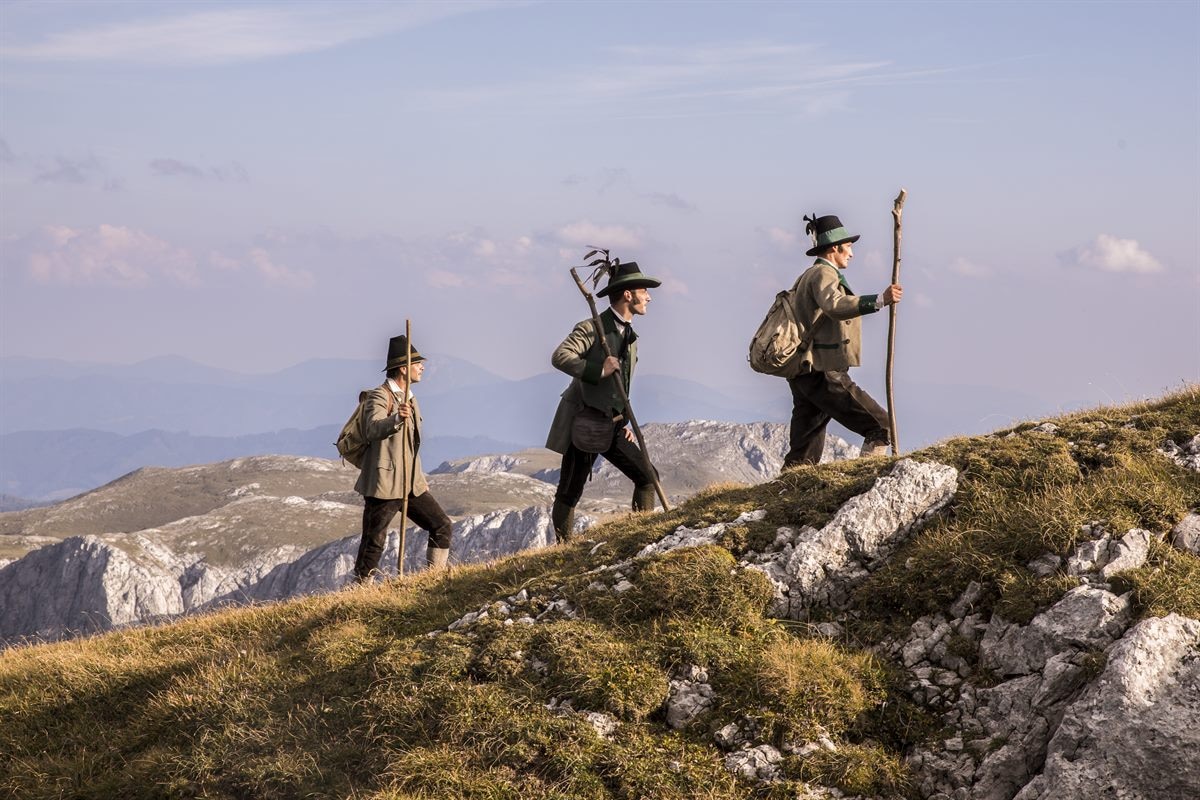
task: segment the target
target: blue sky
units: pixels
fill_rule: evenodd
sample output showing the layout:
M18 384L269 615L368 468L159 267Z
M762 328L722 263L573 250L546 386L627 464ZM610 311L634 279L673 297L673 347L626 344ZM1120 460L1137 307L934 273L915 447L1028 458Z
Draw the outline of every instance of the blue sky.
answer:
M643 321L642 369L750 392L787 390L745 367L745 346L774 295L808 265L801 215L833 213L862 236L847 278L860 293L880 291L891 273L891 198L907 187L897 372L935 397L938 384L959 383L1023 392L1062 408L1154 394L1200 377L1200 3L274 3L8 3L0 16L0 354L125 363L170 353L233 369L265 373L313 357L382 357L387 339L411 317L418 348L465 358L514 379L549 369L549 352L587 309L566 273L590 245L605 246L665 280ZM863 385L881 383L887 323L883 314L865 322Z

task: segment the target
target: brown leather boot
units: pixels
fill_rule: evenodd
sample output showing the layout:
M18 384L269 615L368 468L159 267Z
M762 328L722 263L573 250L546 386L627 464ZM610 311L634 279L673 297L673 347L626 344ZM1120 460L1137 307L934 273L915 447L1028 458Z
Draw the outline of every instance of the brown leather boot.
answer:
M889 453L889 444L885 441L877 441L864 441L860 451L860 456L864 457L879 456L887 456Z
M552 522L557 541L561 543L569 541L573 534L574 518L574 507L557 500L555 500L552 510Z
M653 485L635 487L632 499L632 509L635 511L653 511L655 507L656 496L656 492Z

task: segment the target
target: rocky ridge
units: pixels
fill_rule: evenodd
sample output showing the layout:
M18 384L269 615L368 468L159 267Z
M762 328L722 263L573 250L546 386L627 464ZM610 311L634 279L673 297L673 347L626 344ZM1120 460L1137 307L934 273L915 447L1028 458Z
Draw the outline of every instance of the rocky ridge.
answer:
M1134 529L1118 535L1098 523L1085 526L1082 540L1067 560L1048 554L1029 565L1034 572L1061 569L1082 582L1024 626L974 610L982 588L973 582L945 612L918 619L904 638L885 640L879 651L904 667L912 700L938 714L951 735L935 745L917 748L907 758L926 800L1051 800L1069 797L1104 797L1113 800L1189 800L1200 795L1200 772L1194 761L1200 749L1200 621L1175 614L1134 623L1130 597L1112 592L1111 578L1145 563L1151 541L1174 542L1181 550L1193 547L1200 516L1193 512L1168 533ZM745 554L738 569L762 571L776 589L773 616L804 620L817 608L837 612L857 585L919 527L953 500L958 472L950 466L903 459L866 492L849 500L822 529L780 526L770 548ZM830 739L785 743L783 750L756 738L754 723L731 723L713 732L713 743L724 751L727 770L764 785L779 780L785 756L838 749ZM727 530L763 519L764 511L752 511L698 530L681 526L628 560L594 569L589 590L619 594L635 588L637 563L679 548L716 544ZM523 592L467 614L444 629L473 636L472 627L487 620L528 626L579 615L569 596L531 597ZM713 707L717 699L704 665L690 664L675 668L663 712L668 726L682 729ZM555 713L579 715L605 737L623 724L614 716L551 700ZM817 627L825 636L841 636L843 626L829 621ZM836 790L812 788L809 798L841 797Z

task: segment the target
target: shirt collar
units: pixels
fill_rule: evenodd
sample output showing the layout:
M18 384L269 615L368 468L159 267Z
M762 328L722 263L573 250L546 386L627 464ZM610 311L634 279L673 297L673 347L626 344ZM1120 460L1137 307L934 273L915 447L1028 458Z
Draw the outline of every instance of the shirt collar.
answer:
M387 379L387 384L390 390L397 396L402 396L402 390L396 382L390 378ZM410 386L408 395L410 399L414 396Z

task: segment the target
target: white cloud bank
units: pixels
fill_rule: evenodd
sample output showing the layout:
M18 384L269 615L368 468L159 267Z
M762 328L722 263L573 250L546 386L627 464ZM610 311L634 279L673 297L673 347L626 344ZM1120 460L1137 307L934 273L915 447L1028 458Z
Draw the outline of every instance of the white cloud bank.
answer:
M246 268L266 285L300 289L310 288L316 283L313 274L305 270L295 270L281 264L266 250L260 247L251 248L243 258L234 258L213 250L202 260L188 250L140 230L118 225L101 224L93 228L74 228L63 225L48 225L18 241L14 249L25 254L23 259L28 277L39 284L76 287L103 286L138 288L155 284L172 283L189 287L204 285L216 273L235 274Z
M1136 240L1120 238L1106 234L1100 234L1091 242L1059 255L1061 262L1070 266L1076 266L1099 270L1104 272L1148 274L1162 272L1165 267L1149 253L1142 248Z
M146 285L154 278L164 276L184 284L194 284L196 280L196 260L186 251L143 232L120 226L102 224L93 229L76 229L65 226L46 226L32 238L27 263L30 277L39 283L65 285L104 285L134 287Z

